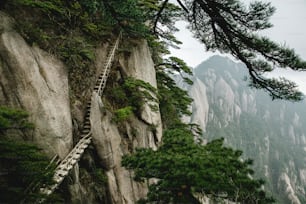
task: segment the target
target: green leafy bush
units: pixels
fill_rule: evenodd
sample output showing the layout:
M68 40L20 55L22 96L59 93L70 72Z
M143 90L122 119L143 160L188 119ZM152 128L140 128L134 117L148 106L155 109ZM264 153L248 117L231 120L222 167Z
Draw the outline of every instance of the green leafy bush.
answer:
M107 184L107 177L102 169L98 168L97 168L94 173L94 176L96 180L95 181L99 184L103 185Z
M118 123L126 120L133 114L133 108L130 106L126 106L128 107L121 108L115 111L114 115L113 120Z
M129 78L124 79L120 84L114 85L110 90L108 86L106 89L106 94L110 102L114 107L116 109L122 109L126 111L126 107L131 107L130 110L135 114L139 116L143 108L143 104L148 104L152 111L158 111L159 108L157 104L158 100L158 96L157 91L153 86L148 83L141 80L129 77Z

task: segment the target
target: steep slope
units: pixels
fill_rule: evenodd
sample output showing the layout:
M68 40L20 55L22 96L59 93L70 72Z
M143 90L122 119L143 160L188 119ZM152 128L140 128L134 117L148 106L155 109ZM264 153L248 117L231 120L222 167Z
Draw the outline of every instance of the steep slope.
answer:
M194 84L188 88L190 95L194 100L192 107L193 113L189 121L200 124L204 131L204 137L209 140L216 138L224 137L228 145L243 150L245 154L245 157L254 159L255 170L258 176L266 177L267 183L267 187L277 199L279 203L291 203L298 204L306 202L305 198L306 184L305 180L306 174L306 140L305 136L306 130L305 124L306 120L305 102L297 103L291 103L283 101L271 101L270 97L265 93L248 87L246 79L247 74L242 64L234 62L227 58L219 56L213 56L194 69Z
M93 144L87 148L80 161L73 169L56 191L67 203L134 203L146 194L148 186L138 184L133 180L132 173L121 167L121 159L124 154L128 154L138 147L156 148L161 138L161 120L159 111L151 112L148 104L144 104L139 115L132 114L125 120L118 122L114 121L116 105L111 103L112 93L112 87L116 86L128 77L135 78L147 82L156 88L155 70L149 49L145 40L139 40L131 45L128 41L121 42L121 46L129 46L129 54L123 52L116 55L106 87L107 94L102 96L92 95L92 102L90 120L91 120ZM85 80L92 80L90 89L78 93L83 99L76 98L71 91L72 87L68 80L67 68L60 60L35 46L30 46L14 29L14 19L0 11L0 105L19 107L30 113L30 120L35 126L34 131L25 132L13 131L6 136L35 143L49 155L50 159L57 154L61 160L66 156L79 139L86 112L86 100L90 98L94 84L102 69L111 43L105 43L96 47L96 60L94 64L95 76ZM110 42L115 40L110 38Z
M20 35L13 30L13 20L3 12L0 12L0 35L1 33L0 44L0 104L16 107L20 107L31 113L31 121L36 125L33 133L24 134L25 139L32 140L38 144L51 156L58 155L61 159L67 154L72 146L72 125L69 96L68 75L62 62L36 47L29 47Z

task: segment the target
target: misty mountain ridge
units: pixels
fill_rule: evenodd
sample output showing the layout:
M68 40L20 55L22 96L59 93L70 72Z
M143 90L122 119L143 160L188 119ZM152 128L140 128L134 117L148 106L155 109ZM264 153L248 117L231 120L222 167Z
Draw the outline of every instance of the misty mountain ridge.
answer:
M194 70L193 85L187 85L177 76L175 79L180 87L187 89L190 95L194 100L191 108L193 115L184 119L184 121L199 124L203 131L203 137L208 140L216 139L221 137L225 138L226 144L235 148L243 150L245 158L254 159L254 168L257 176L262 177L267 181L266 187L277 200L277 203L288 203L299 204L306 203L306 125L306 105L305 101L295 103L279 100L272 100L268 93L250 87L248 81L248 75L247 70L242 63L237 63L226 57L216 55L211 57L197 66Z

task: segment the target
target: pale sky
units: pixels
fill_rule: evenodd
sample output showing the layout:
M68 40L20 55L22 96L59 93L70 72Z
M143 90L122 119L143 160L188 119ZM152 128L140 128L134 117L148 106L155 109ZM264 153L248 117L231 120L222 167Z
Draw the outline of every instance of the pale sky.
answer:
M264 32L264 34L269 36L273 40L282 44L285 44L292 48L306 61L306 0L270 0L273 6L277 9L274 15L272 16L271 21L273 23L274 27ZM194 67L201 63L205 59L212 54L205 51L205 47L196 40L192 38L192 34L185 28L186 23L182 22L178 22L177 26L182 30L175 35L179 40L183 42L180 50L171 49L172 55L176 56L183 59L189 66ZM306 94L306 72L298 72L282 70L280 72L287 78L296 81L300 86L301 90ZM252 0L241 0L244 2L249 2Z

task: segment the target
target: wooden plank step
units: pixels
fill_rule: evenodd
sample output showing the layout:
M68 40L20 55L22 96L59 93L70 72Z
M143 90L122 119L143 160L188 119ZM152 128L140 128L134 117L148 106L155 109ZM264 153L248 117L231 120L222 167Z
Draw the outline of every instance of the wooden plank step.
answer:
M85 132L86 135L90 132L91 128L83 128L81 131L81 135L83 135Z
M89 131L91 130L91 126L86 126L82 128L82 132L90 130Z
M89 126L91 125L90 120L85 120L83 124L85 125L82 127L86 126L90 125Z
M75 153L77 154L75 155L80 155L83 154L84 150L85 149L81 149ZM79 158L81 156L77 157ZM75 157L76 157L77 156L75 156Z
M86 112L84 118L83 128L81 131L81 139L70 152L63 161L61 161L55 171L54 179L55 183L53 185L41 188L41 192L45 194L45 195L49 195L53 193L53 192L61 183L68 174L75 164L81 157L84 152L89 146L91 142L92 138L89 134L91 129L90 118L91 100L86 105ZM110 72L110 68L114 59L115 53L121 38L122 33L121 32L117 39L109 48L108 53L106 57L106 61L104 64L104 68L102 72L98 77L96 84L93 90L97 92L101 95L106 85L107 80ZM42 203L45 199L40 199L38 203Z
M86 136L89 132L85 133L81 133L80 137L82 138L86 137Z
M88 133L91 131L85 131L83 132L82 130L80 137L81 138L87 137L85 136L89 134Z
M84 130L84 127L89 127L87 126L91 127L91 125L90 120L83 120L86 122L83 123L83 127L82 127Z
M97 80L95 84L97 85L101 84L100 83L103 79L103 77L102 77L98 79Z

